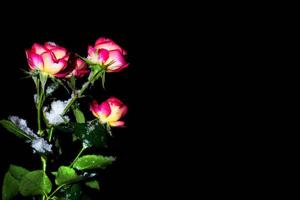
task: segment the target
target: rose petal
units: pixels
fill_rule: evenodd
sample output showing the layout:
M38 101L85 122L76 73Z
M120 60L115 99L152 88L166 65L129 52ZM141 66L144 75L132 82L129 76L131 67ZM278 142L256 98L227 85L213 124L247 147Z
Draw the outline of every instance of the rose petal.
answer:
M51 48L51 52L53 52L55 56L55 57L57 60L65 57L67 53L66 49L61 47L57 47L52 49Z
M47 49L41 45L36 43L34 43L32 47L32 51L37 54L40 55L45 52L47 51Z
M29 50L26 50L26 55L30 69L43 69L43 64L44 66L43 60L41 56Z
M114 122L112 121L117 121L122 117L122 113L120 108L119 106L111 105L110 106L111 112L109 116L107 117L107 121Z
M45 48L49 49L47 50L52 50L53 48L57 48L58 47L56 43L52 42L46 42L44 46L45 46Z
M123 121L116 121L114 122L109 122L109 125L113 127L118 127L126 125L125 124L125 122Z
M98 107L98 113L100 113L102 115L106 116L106 117L110 115L111 113L111 109L109 103L105 102L104 102L99 106Z
M78 69L82 69L86 67L87 67L87 65L84 61L79 58L76 60L76 68Z
M96 53L94 52L98 52L97 51L94 47L90 46L88 46L88 55L92 55Z
M107 99L106 102L107 102L111 105L113 105L121 107L123 104L124 103L120 100L114 97L111 97Z
M66 72L60 73L60 72L53 75L58 78L62 78L67 77L70 73L71 72Z
M53 54L50 52L46 52L42 54L42 56L44 63L44 67L43 71L49 74L53 75L59 72L64 69L67 65L67 62L64 60L59 60L57 63L56 61Z
M119 50L113 50L115 51L110 51L109 58L106 62L106 64L113 63L109 65L107 69L107 72L117 72L122 70L122 69L127 67L128 65L125 60L122 54Z
M104 42L112 41L110 39L102 37L100 37L100 38L96 40L95 45L100 44Z
M89 73L89 70L87 68L87 64L85 62L78 58L76 61L75 69L73 70L72 74L76 77L80 78L84 76L85 74Z
M122 117L127 113L128 109L128 108L123 102L118 99L114 97L110 97L107 101L108 102L110 106L115 106L119 107L119 109L122 115L120 116Z
M123 105L120 110L121 110L122 116L122 117L126 115L128 111L128 107L125 105Z
M90 111L92 112L95 117L99 117L98 112L98 105L97 101L94 100L90 105Z
M97 63L98 61L98 59L97 50L91 46L89 46L88 49L88 55L87 59L94 63Z
M70 55L68 54L67 54L62 58L60 58L66 61L66 63L69 59Z
M106 62L109 57L109 51L105 49L100 49L98 52L98 62L101 63L101 64Z
M98 49L105 49L109 51L118 50L123 53L123 49L118 45L112 41L108 41L108 42L101 43L96 45L95 48Z

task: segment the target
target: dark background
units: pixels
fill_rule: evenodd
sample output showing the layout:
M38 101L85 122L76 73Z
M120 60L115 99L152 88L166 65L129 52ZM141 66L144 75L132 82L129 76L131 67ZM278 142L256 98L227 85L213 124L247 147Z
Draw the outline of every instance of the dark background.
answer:
M31 47L34 42L41 43L52 41L70 50L86 57L88 45L93 45L97 38L101 36L110 38L128 51L127 60L130 64L128 68L121 72L107 75L106 84L107 91L101 90L100 84L94 87L92 93L99 102L111 96L118 97L129 106L129 112L125 119L128 127L113 130L114 137L110 140L108 149L103 151L108 155L113 155L117 157L117 161L99 177L101 193L95 193L95 198L112 199L118 196L127 197L138 197L142 194L153 194L157 189L150 187L150 179L161 183L159 176L152 173L159 167L157 136L146 127L155 127L155 123L149 121L150 100L146 97L156 95L153 87L146 83L149 77L156 75L155 70L151 70L149 66L155 67L153 60L153 55L148 54L152 39L147 39L149 35L144 29L131 29L129 23L116 23L112 26L103 26L95 24L91 21L83 24L74 22L57 25L53 23L49 26L42 23L19 19L15 21L12 19L4 24L5 28L3 32L1 54L2 59L0 75L1 100L0 109L0 119L6 119L10 115L16 115L27 120L30 127L36 130L36 112L33 102L34 86L31 79L22 79L24 75L21 69L28 69L24 50ZM1 128L0 133L0 177L1 183L10 163L22 166L31 170L40 168L40 161L38 156L33 154L31 148L21 140ZM75 155L78 151L78 147L74 146L70 150L66 151L70 157ZM93 115L87 115L91 119Z

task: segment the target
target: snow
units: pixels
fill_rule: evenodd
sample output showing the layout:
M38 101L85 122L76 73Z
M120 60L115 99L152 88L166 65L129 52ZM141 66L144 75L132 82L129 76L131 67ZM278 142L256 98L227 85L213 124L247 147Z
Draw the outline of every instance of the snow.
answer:
M88 126L87 134L88 134L96 129L95 125L92 125Z
M35 153L35 151L41 153L52 152L51 147L52 149L52 145L47 143L47 141L43 138L36 138L38 139L34 139L31 144L31 145L34 150Z
M49 86L48 86L46 90L46 95L50 95L56 90L56 86L57 85L53 84Z
M93 177L94 177L98 174L94 173L91 173L85 172L84 171L83 176L92 178Z
M69 117L66 116L62 117L63 112L67 105L70 101L71 100L64 101L56 100L58 101L53 101L51 104L51 109L50 111L45 113L45 115L49 123L49 124L54 125L58 125L65 122L65 120L69 121L70 120Z
M37 94L34 94L34 98L33 96L34 100L34 101L37 105Z
M83 142L83 147L86 148L87 148L91 146L91 144L88 140L84 139Z
M55 46L57 46L55 42L49 42L51 41L47 42L49 44Z
M28 135L33 137L35 138L39 137L27 126L27 121L23 119L16 116L10 116L9 119L11 121L19 128L23 131Z
M34 152L44 153L48 152L52 152L51 147L52 149L52 145L47 143L47 141L43 138L38 137L27 125L27 121L23 119L16 116L10 116L9 119L12 122L19 128L23 131L28 135L33 137L34 138L31 143L31 145L34 150ZM26 142L31 142L29 141L28 141Z

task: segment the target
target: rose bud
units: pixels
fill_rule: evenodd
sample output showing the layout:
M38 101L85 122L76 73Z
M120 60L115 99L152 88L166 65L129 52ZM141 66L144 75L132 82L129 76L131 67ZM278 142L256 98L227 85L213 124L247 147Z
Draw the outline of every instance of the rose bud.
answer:
M128 67L128 63L125 60L124 55L126 55L126 51L123 49L118 45L111 40L109 39L103 38L99 38L96 42L94 47L90 46L88 48L88 55L87 59L91 61L93 63L101 65L106 67L106 71L109 72L118 72L127 67Z
M91 103L90 108L91 111L95 117L97 117L102 124L108 123L111 126L116 127L120 126L124 126L125 122L120 120L127 112L127 106L122 103L119 99L112 97L110 97L110 98L103 102L99 105L95 100Z
M88 67L86 63L82 60L79 58L77 58L74 63L73 65L74 65L72 72L67 76L68 78L72 76L75 76L76 78L80 78L87 74L88 73L89 73Z

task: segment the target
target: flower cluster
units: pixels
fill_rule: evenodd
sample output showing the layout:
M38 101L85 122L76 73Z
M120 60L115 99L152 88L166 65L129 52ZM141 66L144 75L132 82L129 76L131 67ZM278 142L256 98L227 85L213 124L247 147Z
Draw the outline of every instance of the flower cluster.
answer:
M26 50L26 55L30 71L37 71L45 75L60 78L69 78L73 76L77 78L81 78L90 73L87 62L91 64L97 65L104 69L107 72L119 72L129 66L125 59L127 52L113 41L110 39L101 37L96 40L94 47L88 45L88 55L85 62L82 58L77 58L71 62L70 59L70 53L63 47L59 46L53 42L47 42L43 45L37 44L38 43L33 44L32 48ZM116 98L112 97L100 105L94 100L91 104L91 110L94 116L98 118L101 123L107 123L111 126L123 126L124 122L118 120L126 114L127 108L121 101ZM56 121L63 122L62 118L58 119L53 117L50 113L46 113L50 122L55 121L51 124L57 124ZM63 109L60 109L59 113L62 115ZM56 112L56 109L51 111ZM53 106L55 102L51 105Z
M88 102L81 100L92 95L83 95L94 85L97 80L102 80L103 85L105 81L105 73L120 72L129 66L126 60L127 51L111 40L111 39L100 37L93 46L87 46L87 56L80 56L53 42L47 42L43 44L34 43L31 48L25 50L27 60L29 69L26 73L33 79L35 85L36 91L34 95L34 103L36 107L37 115L37 129L29 128L26 120L16 116L11 116L6 120L0 120L0 124L8 131L23 139L32 149L34 153L40 156L42 163L42 169L32 171L16 165L11 165L4 177L2 192L2 200L12 200L19 195L36 198L35 196L40 196L42 200L59 199L69 199L73 187L78 187L82 184L93 189L99 189L99 183L95 178L98 174L97 170L104 169L116 159L110 156L96 155L82 155L85 150L92 147L106 147L106 142L111 132L111 127L125 127L125 122L123 118L126 115L128 108L122 101L115 97L110 97L106 100L100 103L96 100L92 98ZM62 148L58 132L69 132L73 142L80 142L82 147L72 162L64 164L58 167L56 171L50 171L56 177L53 184L48 177L49 172L47 165L55 162L55 158L59 157L63 153ZM64 88L71 97L67 100L60 100L60 98L55 97L56 91L59 87ZM85 104L90 107L88 115L80 106ZM82 199L81 192L77 192L72 199ZM49 163L48 155L57 153ZM56 188L52 188L55 182ZM89 116L93 119L88 120Z

